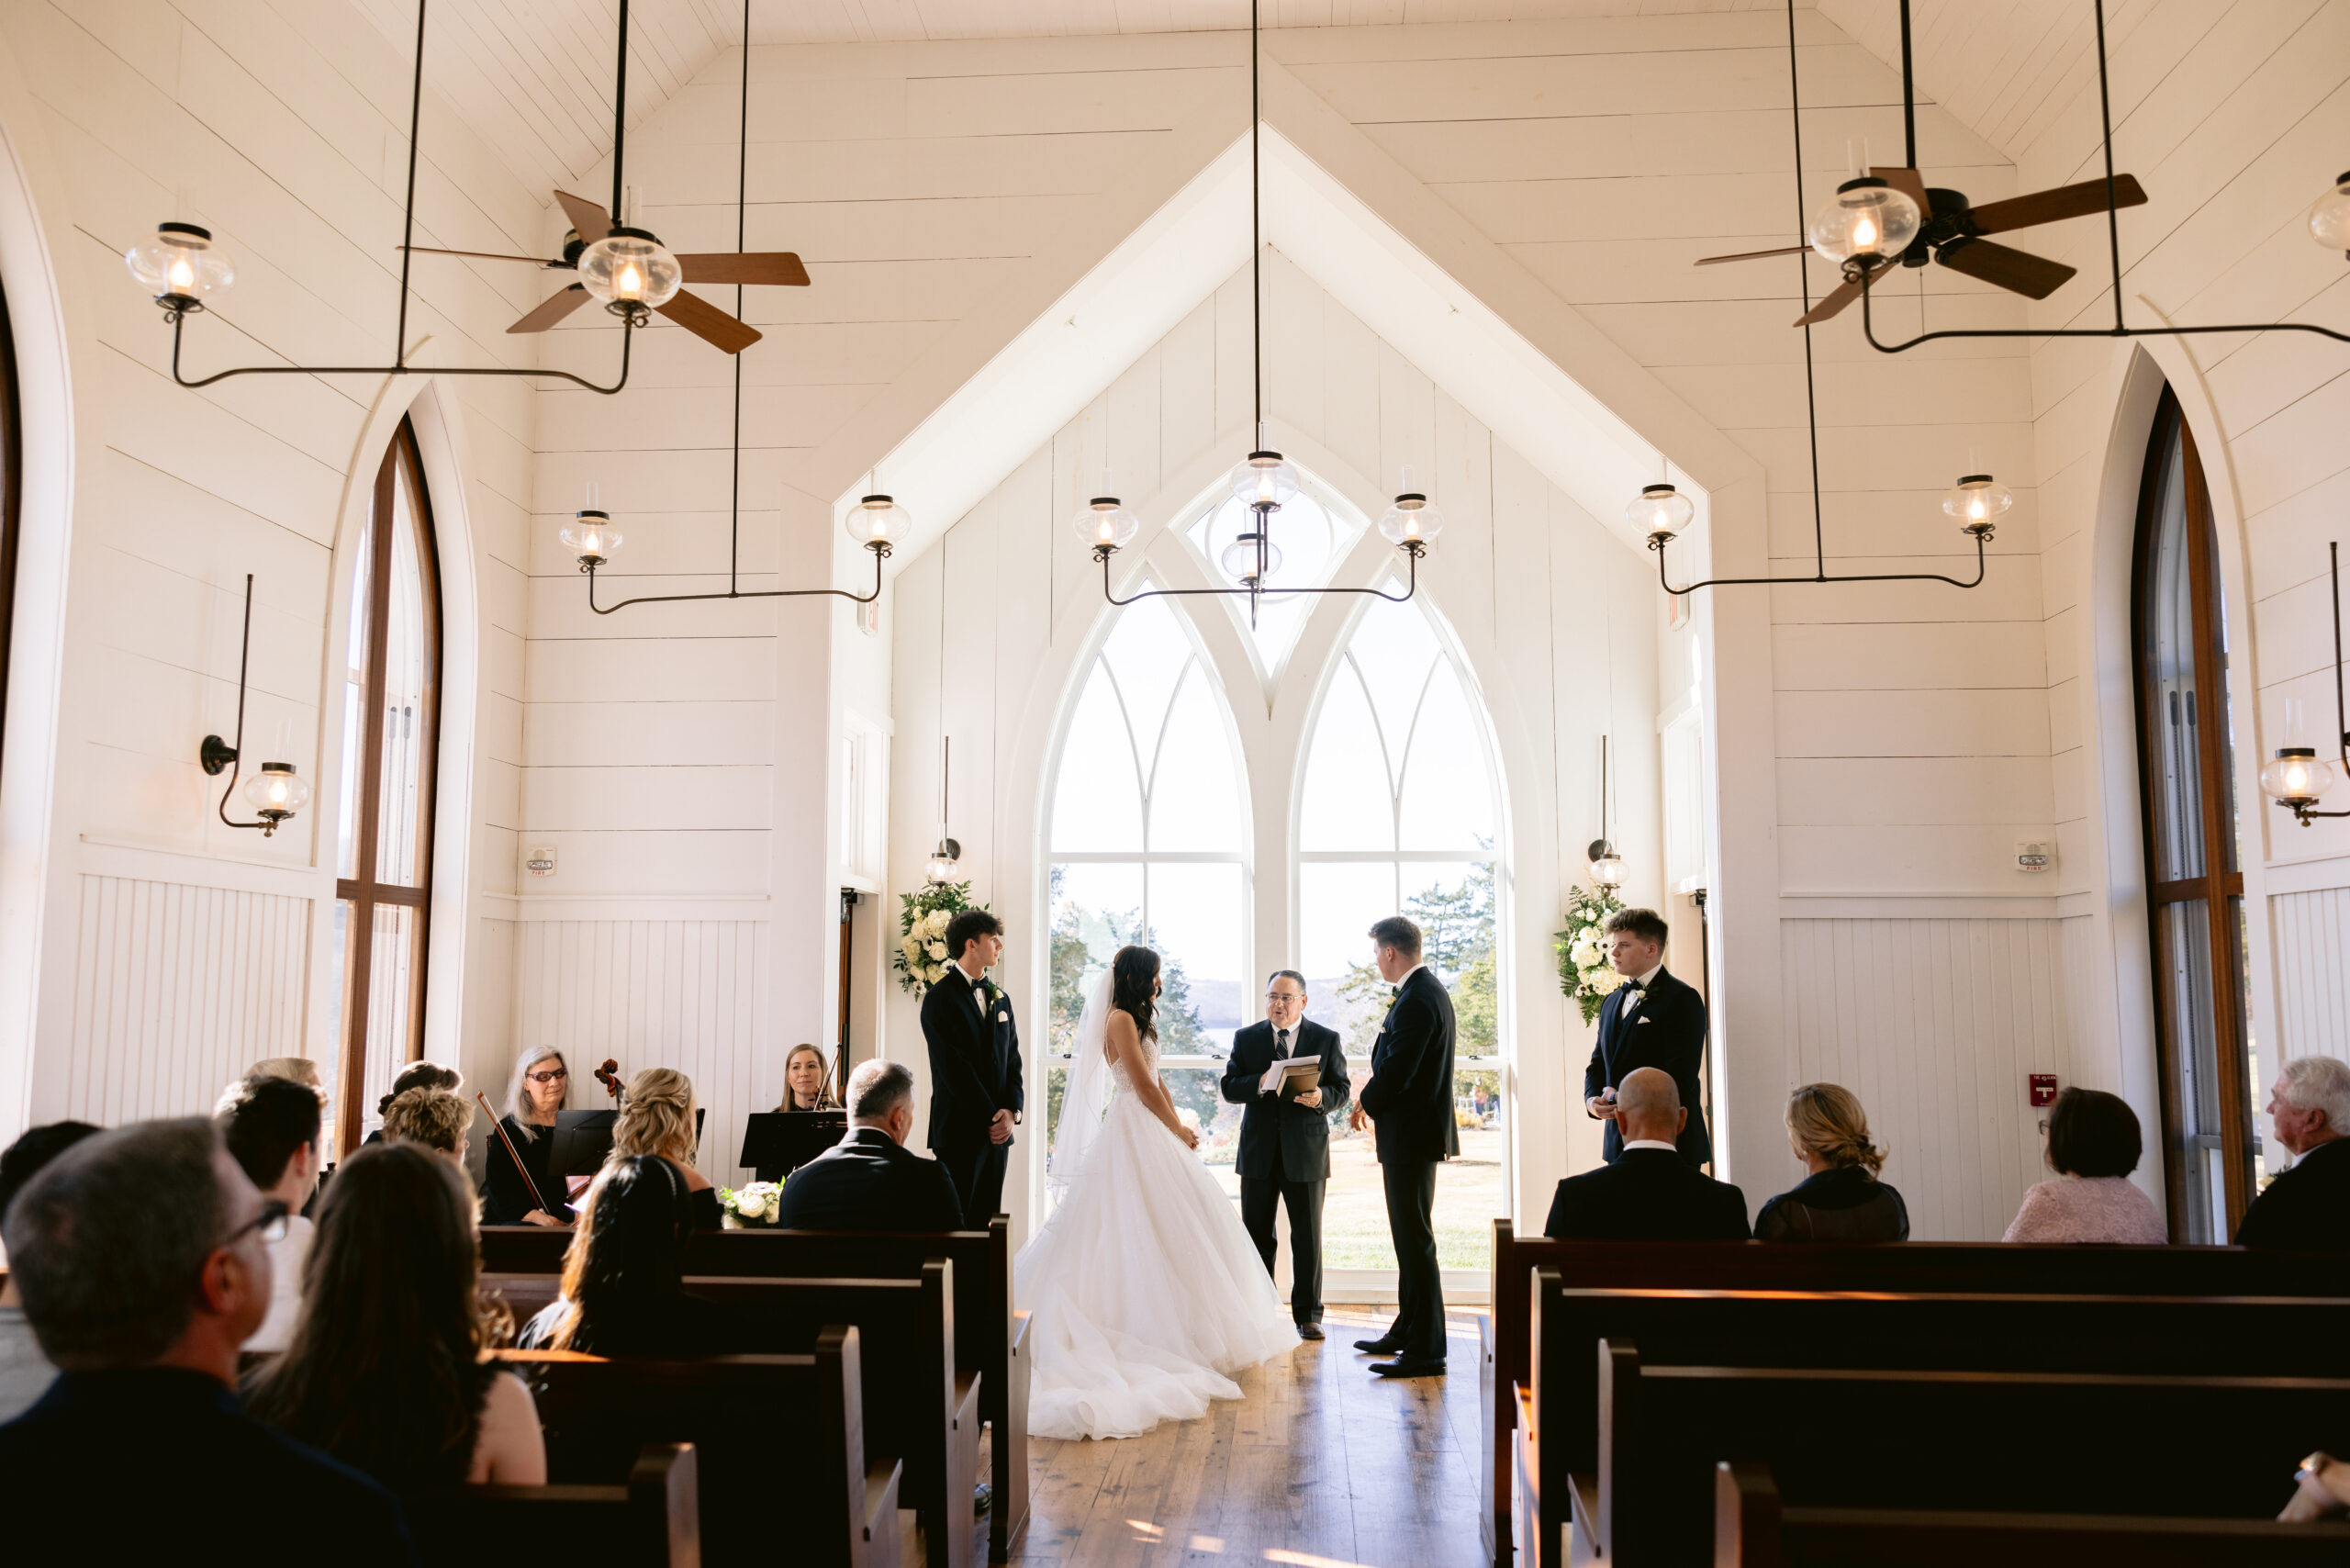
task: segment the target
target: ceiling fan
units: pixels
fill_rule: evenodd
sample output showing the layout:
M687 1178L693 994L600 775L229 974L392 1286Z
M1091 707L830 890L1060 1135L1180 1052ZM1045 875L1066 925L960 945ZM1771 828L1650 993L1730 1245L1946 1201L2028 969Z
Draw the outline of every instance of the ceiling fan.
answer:
M610 295L614 311L655 310L728 354L738 353L761 339L761 332L680 287L677 284L807 286L811 280L798 254L787 252L669 254L648 231L615 225L605 207L564 191L554 193L572 223L560 255L554 259L418 246L408 247L416 252L525 262L552 270L580 270L583 254L607 237L641 241L630 249L643 255L642 270L630 272L631 262L624 256L596 297ZM547 331L590 298L591 290L587 283L574 282L522 316L507 330L510 334ZM658 297L664 263L676 266L666 298Z
M2076 273L2075 268L1987 240L1985 236L2107 211L2108 185L2103 178L2077 183L1975 207L1961 191L1925 186L1916 168L1875 167L1864 177L1840 187L1840 197L1890 186L1915 205L1919 227L1897 258L1903 267L1922 267L1932 262L2034 300L2046 298ZM1854 256L1844 262L1846 278L1794 324L1801 328L1835 317L1861 296L1863 272L1889 265L1895 258ZM2133 175L2114 175L2110 196L2115 207L2143 205L2149 199ZM1797 245L1757 252L1700 258L1697 266L1798 253L1815 247Z

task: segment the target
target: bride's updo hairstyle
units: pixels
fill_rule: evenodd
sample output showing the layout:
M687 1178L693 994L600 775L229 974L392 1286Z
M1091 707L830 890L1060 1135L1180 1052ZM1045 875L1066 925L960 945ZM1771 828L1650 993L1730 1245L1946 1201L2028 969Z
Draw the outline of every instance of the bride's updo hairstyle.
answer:
M1155 1032L1155 984L1161 968L1158 955L1147 946L1127 946L1116 952L1112 963L1112 1007L1126 1012L1135 1021L1139 1035L1149 1036Z

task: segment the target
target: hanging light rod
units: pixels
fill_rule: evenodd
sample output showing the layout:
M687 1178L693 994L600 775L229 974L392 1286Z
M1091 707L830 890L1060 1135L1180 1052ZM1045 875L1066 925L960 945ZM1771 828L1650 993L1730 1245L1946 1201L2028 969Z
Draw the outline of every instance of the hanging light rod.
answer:
M2299 745L2282 746L2258 777L2261 789L2306 827L2318 818L2350 818L2350 810L2315 811L2316 801L2331 788L2336 763L2350 776L2350 714L2345 714L2344 689L2344 664L2338 541L2329 543L2329 573L2331 581L2335 665L2337 758L2334 764L2318 757L2315 748Z
M622 256L618 286L583 257L582 276L623 324L620 377L608 386L562 369L496 366L413 366L406 362L414 220L427 0L418 0L398 308L394 360L389 365L252 365L234 367L191 379L181 369L185 318L206 310L206 300L226 290L234 281L234 268L206 227L180 221L162 222L152 236L130 247L124 259L134 277L150 288L173 332L171 375L182 387L201 388L238 375L307 375L537 376L554 378L605 396L620 392L629 380L632 331L648 324L649 309L670 297L658 292L663 275L675 294L677 261L643 230L619 228L587 248L592 253L634 247L644 252L632 272ZM619 0L612 212L616 220L622 214L629 0Z
M1136 537L1140 522L1114 494L1097 495L1074 515L1071 526L1102 566L1104 600L1119 608L1155 597L1247 596L1250 628L1257 628L1260 601L1268 595L1361 594L1401 604L1416 595L1417 564L1444 524L1442 515L1424 493L1413 490L1410 469L1404 470L1404 487L1378 524L1381 533L1409 557L1406 589L1400 597L1379 588L1334 586L1292 588L1267 587L1281 562L1270 531L1273 516L1299 489L1298 471L1270 446L1263 402L1262 318L1260 0L1251 0L1251 241L1253 411L1256 448L1232 473L1231 495L1251 509L1251 526L1221 553L1217 566L1238 586L1229 588L1145 590L1120 599L1112 588L1111 558Z
M312 799L312 786L298 776L292 762L263 761L256 777L245 784L244 798L255 810L259 821L239 822L226 817L226 806L235 792L241 757L249 655L253 575L246 574L235 744L226 744L218 734L207 734L200 745L199 761L207 776L217 776L225 769L230 776L217 811L220 821L230 828L262 830L265 838L273 836L275 828L297 814Z

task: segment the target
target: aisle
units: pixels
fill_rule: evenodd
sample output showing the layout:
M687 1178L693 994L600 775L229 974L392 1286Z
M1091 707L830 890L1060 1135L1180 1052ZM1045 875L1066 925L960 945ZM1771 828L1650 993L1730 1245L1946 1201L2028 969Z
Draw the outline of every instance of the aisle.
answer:
M1013 1561L1035 1568L1152 1568L1173 1563L1278 1563L1298 1568L1469 1568L1479 1560L1477 1343L1473 1318L1463 1312L1449 1316L1449 1378L1393 1383L1373 1378L1351 1341L1383 1331L1393 1309L1331 1307L1325 1339L1243 1377L1244 1398L1217 1404L1203 1419L1162 1428L1142 1438L1104 1442L1035 1441L1032 1519Z

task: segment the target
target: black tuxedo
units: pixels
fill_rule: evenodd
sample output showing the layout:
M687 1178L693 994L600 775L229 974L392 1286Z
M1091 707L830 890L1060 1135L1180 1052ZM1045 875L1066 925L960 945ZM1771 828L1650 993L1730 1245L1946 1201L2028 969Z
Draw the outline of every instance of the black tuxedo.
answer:
M1436 1167L1441 1159L1459 1154L1452 1087L1456 1026L1451 997L1434 973L1423 966L1404 980L1383 1021L1371 1053L1371 1076L1360 1091L1360 1104L1375 1120L1376 1142L1399 1276L1399 1315L1387 1335L1401 1360L1442 1361L1446 1354L1445 1322L1433 1221Z
M947 973L925 992L920 1014L932 1073L927 1139L932 1151L955 1181L963 1214L971 1224L982 1226L1002 1209L1002 1184L1011 1140L997 1145L989 1139L990 1125L999 1110L1013 1111L1016 1122L1023 1108L1024 1079L1016 1026L1008 995L987 980L983 994L968 981L958 965L950 965Z
M2350 1250L2350 1139L2333 1139L2311 1149L2277 1176L2248 1205L2234 1238L2236 1245L2316 1252Z
M923 1232L962 1229L962 1215L954 1182L942 1164L902 1148L883 1128L853 1126L845 1140L792 1173L785 1185L775 1222L778 1226L794 1229Z
M1586 1070L1584 1093L1586 1101L1617 1086L1631 1070L1654 1067L1673 1076L1688 1119L1677 1142L1680 1154L1694 1169L1710 1159L1712 1152L1700 1092L1700 1076L1707 1036L1706 1003L1694 989L1660 968L1647 990L1627 1012L1626 993L1633 990L1630 980L1606 998L1599 1016L1597 1040ZM1612 1164L1620 1156L1623 1141L1616 1120L1606 1120L1602 1158Z
M1740 1188L1707 1177L1685 1161L1685 1156L1658 1148L1624 1150L1617 1161L1559 1182L1543 1233L1551 1238L1610 1240L1746 1240L1750 1236L1745 1201Z
M1292 1268L1292 1311L1301 1325L1321 1319L1321 1213L1329 1168L1328 1116L1349 1100L1351 1087L1341 1036L1325 1025L1303 1018L1292 1032L1286 1057L1319 1054L1321 1104L1310 1110L1279 1095L1260 1093L1259 1083L1277 1057L1276 1030L1268 1020L1237 1031L1220 1089L1225 1101L1247 1106L1239 1134L1237 1167L1240 1182L1243 1220L1270 1274L1276 1256L1275 1208L1285 1204L1290 1218Z

